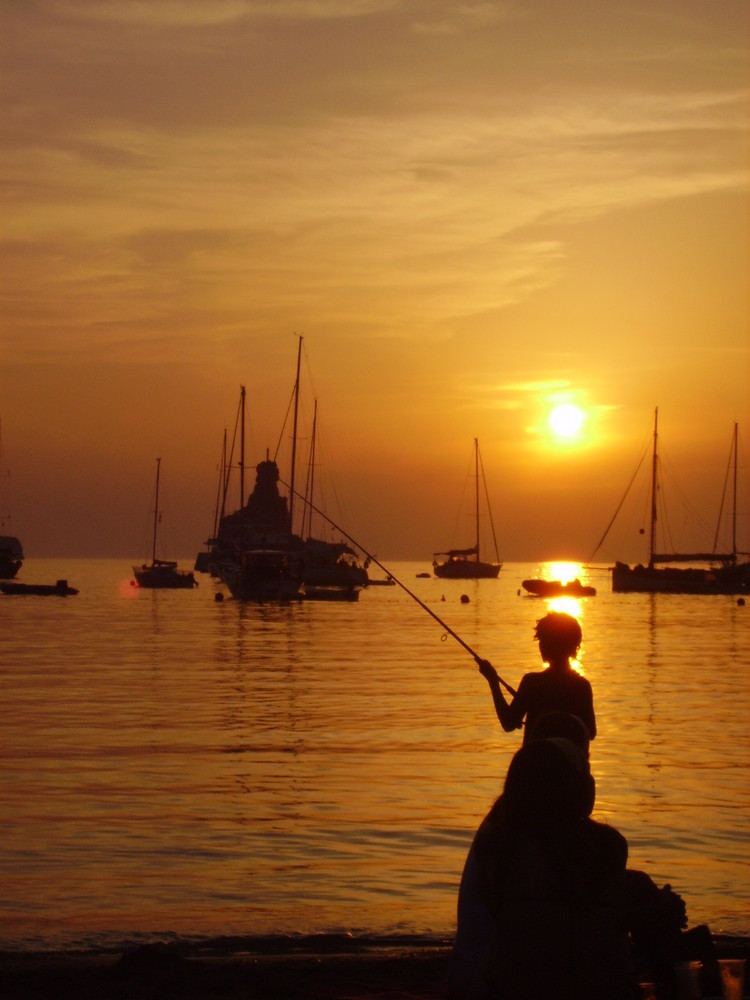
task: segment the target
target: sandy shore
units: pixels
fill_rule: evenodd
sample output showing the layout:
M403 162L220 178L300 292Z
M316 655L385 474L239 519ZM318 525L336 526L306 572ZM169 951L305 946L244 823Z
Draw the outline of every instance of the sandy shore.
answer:
M444 997L451 945L405 949L380 949L352 952L308 951L274 945L261 954L253 947L246 950L241 942L221 942L208 945L149 945L121 953L0 953L0 995L7 1000L49 997L58 1000L124 1000L130 998L153 1000L171 997L184 999L241 998L248 1000L402 1000L440 1000Z
M288 940L270 942L262 947L235 939L222 939L206 944L153 944L122 952L102 953L0 953L0 995L9 1000L50 997L74 1000L162 1000L166 998L222 1000L377 1000L444 1000L450 955L450 942L415 947L361 948L353 941L349 949L308 949ZM718 956L750 958L750 939L716 936ZM749 993L750 983L746 982L745 997Z

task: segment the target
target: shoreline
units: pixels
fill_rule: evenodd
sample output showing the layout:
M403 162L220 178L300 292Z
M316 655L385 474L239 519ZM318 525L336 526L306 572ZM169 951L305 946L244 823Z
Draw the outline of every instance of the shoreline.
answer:
M450 939L360 938L343 935L300 938L218 938L200 942L152 943L128 949L65 951L0 951L0 993L9 1000L38 996L54 996L63 1000L122 1000L136 996L149 1000L173 995L184 999L269 1000L444 1000L446 993L452 943ZM750 937L713 935L718 957L740 957L750 961ZM745 997L750 989L746 975Z

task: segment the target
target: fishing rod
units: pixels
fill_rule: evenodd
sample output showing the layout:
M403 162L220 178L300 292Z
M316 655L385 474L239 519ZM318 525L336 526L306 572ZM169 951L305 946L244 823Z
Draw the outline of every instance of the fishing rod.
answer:
M279 480L282 484L310 507L316 513L327 521L335 530L339 532L371 561L376 565L397 585L425 611L452 637L481 665L485 660L478 654L428 606L362 545L308 499L304 497L282 480ZM509 685L498 675L498 681L512 696L516 696L516 690Z

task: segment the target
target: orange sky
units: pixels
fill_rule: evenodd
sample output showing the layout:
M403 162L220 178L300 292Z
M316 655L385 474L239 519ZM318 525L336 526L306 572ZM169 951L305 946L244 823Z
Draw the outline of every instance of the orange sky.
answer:
M306 456L313 396L318 397L322 428L330 514L380 558L430 559L433 550L470 541L453 535L475 436L480 439L502 559L589 558L628 483L659 407L662 454L695 507L714 529L734 421L739 421L741 449L750 431L749 191L750 9L745 0L572 4L541 0L514 2L354 0L30 0L0 9L2 112L0 254L0 405L4 507L30 558L57 555L144 557L156 456L162 457L164 525L172 555L193 556L212 527L222 433L234 423L240 383L247 385L251 465L277 447L294 379L298 332L304 335L302 454ZM555 444L545 420L558 400L576 400L587 416L578 442ZM606 554L630 558L642 554L636 530L629 549Z

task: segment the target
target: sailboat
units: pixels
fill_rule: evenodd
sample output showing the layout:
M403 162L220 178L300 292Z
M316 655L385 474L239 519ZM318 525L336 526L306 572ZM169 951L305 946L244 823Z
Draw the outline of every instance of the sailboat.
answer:
M234 440L227 460L225 439L214 533L207 543L208 551L197 556L196 569L204 569L221 578L236 599L264 602L300 600L357 601L360 589L368 584L367 568L356 563L356 553L343 541L329 541L311 536L311 525L317 415L316 403L307 483L304 497L295 488L295 477L302 340L300 335L297 354L296 373L292 399L293 407L292 452L288 498L280 493L279 484L283 485L277 462L269 456L257 465L255 486L246 502L244 492L245 452L244 446L245 406L245 388L241 386L240 403L234 434L236 440L239 431L239 459L240 507L232 513L225 513L230 471L233 467ZM304 501L300 534L294 531L296 497Z
M209 541L209 553L202 562L226 584L235 599L260 603L299 600L302 584L301 563L302 538L291 531L292 516L291 493L289 506L279 491L280 475L278 465L269 455L256 466L256 480L253 490L245 502L245 387L241 386L239 411L235 431L240 430L240 507L227 515L225 509L234 445L227 462L222 461L223 494L218 522L213 536ZM298 381L300 360L298 354L297 375Z
M714 594L744 594L750 590L750 561L740 561L736 539L736 506L738 427L735 423L732 446L733 480L732 546L731 552L721 553L714 552L666 553L656 551L657 499L659 490L658 475L659 470L658 447L658 406L654 415L651 485L649 552L648 563L633 566L617 561L612 569L612 588L614 592L636 592L709 595ZM701 564L688 567L676 565L681 563ZM714 547L718 538L718 527Z
M159 498L160 468L161 458L157 458L156 489L151 563L133 567L135 581L139 587L155 589L186 589L198 586L192 571L179 570L175 561L156 559L157 528L159 521Z
M435 552L433 556L433 571L437 577L453 579L466 579L497 578L502 565L499 558L489 502L487 502L488 514L492 529L496 558L495 562L482 561L480 557L480 536L479 495L480 468L486 492L486 483L480 456L478 439L474 438L475 480L475 522L476 528L475 543L473 547L464 549L453 549L441 552Z

